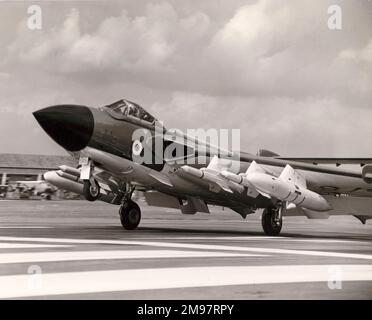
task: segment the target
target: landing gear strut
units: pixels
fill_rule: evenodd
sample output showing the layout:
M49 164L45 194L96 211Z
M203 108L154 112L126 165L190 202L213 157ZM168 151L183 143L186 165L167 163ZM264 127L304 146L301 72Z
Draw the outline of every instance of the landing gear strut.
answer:
M141 220L141 211L139 206L133 201L131 199L132 194L135 188L128 185L123 199L123 202L119 210L119 214L121 223L124 229L128 230L132 230L137 228Z
M282 209L283 208L279 207L272 206L267 208L263 211L261 220L263 229L266 235L272 236L276 236L280 234L282 227Z
M79 164L81 164L80 177L80 178L83 182L83 194L86 200L90 201L94 201L98 199L100 195L100 187L98 183L94 178L93 176L94 166L93 161L88 158L83 157L79 159Z

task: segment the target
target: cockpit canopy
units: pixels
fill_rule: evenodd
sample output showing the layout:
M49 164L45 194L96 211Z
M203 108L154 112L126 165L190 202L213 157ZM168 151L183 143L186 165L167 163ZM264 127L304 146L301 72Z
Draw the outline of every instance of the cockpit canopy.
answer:
M107 108L112 112L119 116L127 116L136 118L147 122L152 124L157 120L153 116L137 104L131 101L124 99L120 100L104 107Z

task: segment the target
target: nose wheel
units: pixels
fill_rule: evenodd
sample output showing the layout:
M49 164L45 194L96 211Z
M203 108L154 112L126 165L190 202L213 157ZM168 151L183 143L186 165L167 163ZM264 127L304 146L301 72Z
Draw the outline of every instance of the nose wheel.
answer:
M97 200L100 195L100 187L96 180L84 180L83 194L84 194L85 199L89 201L93 201Z
M128 230L132 230L137 228L141 220L141 212L140 208L134 201L130 200L124 203L123 203L119 210L119 214L121 223L124 229Z
M280 207L270 207L265 209L264 209L261 220L263 229L266 235L271 236L277 236L280 234L282 227L282 208Z

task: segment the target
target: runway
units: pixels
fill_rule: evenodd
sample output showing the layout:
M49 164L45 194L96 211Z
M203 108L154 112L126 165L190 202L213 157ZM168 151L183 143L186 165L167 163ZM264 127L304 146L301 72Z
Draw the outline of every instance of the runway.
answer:
M332 217L327 220L311 220L300 217L285 218L281 237L268 237L263 234L260 222L260 214L251 215L245 220L235 213L219 208L211 208L211 214L182 215L178 210L149 207L140 201L142 220L138 230L126 231L121 226L117 212L118 207L99 202L93 203L85 201L0 201L0 299L372 299L372 223L363 225L354 217Z

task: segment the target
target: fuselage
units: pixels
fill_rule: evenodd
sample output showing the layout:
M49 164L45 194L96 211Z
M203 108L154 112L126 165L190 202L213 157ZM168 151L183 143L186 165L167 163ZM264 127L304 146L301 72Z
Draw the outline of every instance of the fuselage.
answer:
M248 196L250 194L236 192L232 194L222 190L217 193L209 188L208 182L186 174L182 174L179 169L185 163L178 158L174 161L164 154L171 143L181 144L185 152L183 160L192 158L190 166L197 168L206 167L214 153L229 158L237 172L245 172L252 161L249 156L242 160L237 152L231 157L217 149L212 155L210 148L202 155L188 143L182 144L182 139L173 139L174 132L169 133L165 128L157 126L158 122L155 118L138 105L127 100L121 100L113 104L98 109L79 105L64 105L52 106L35 112L34 116L51 138L69 152L79 157L84 156L93 159L96 166L112 174L115 178L133 182L179 198L190 196L201 198L208 203L231 207L238 206L246 206L254 209L267 207L271 200L261 195ZM329 192L347 193L351 190L369 193L370 186L363 181L358 172L349 175L337 174L337 169L333 168L327 173L326 169L322 173L312 171L310 166L301 165L298 170L306 179L309 189L323 194ZM257 157L250 157L260 163L269 172L278 177L286 164L264 157ZM140 163L137 159L150 149L150 160Z

